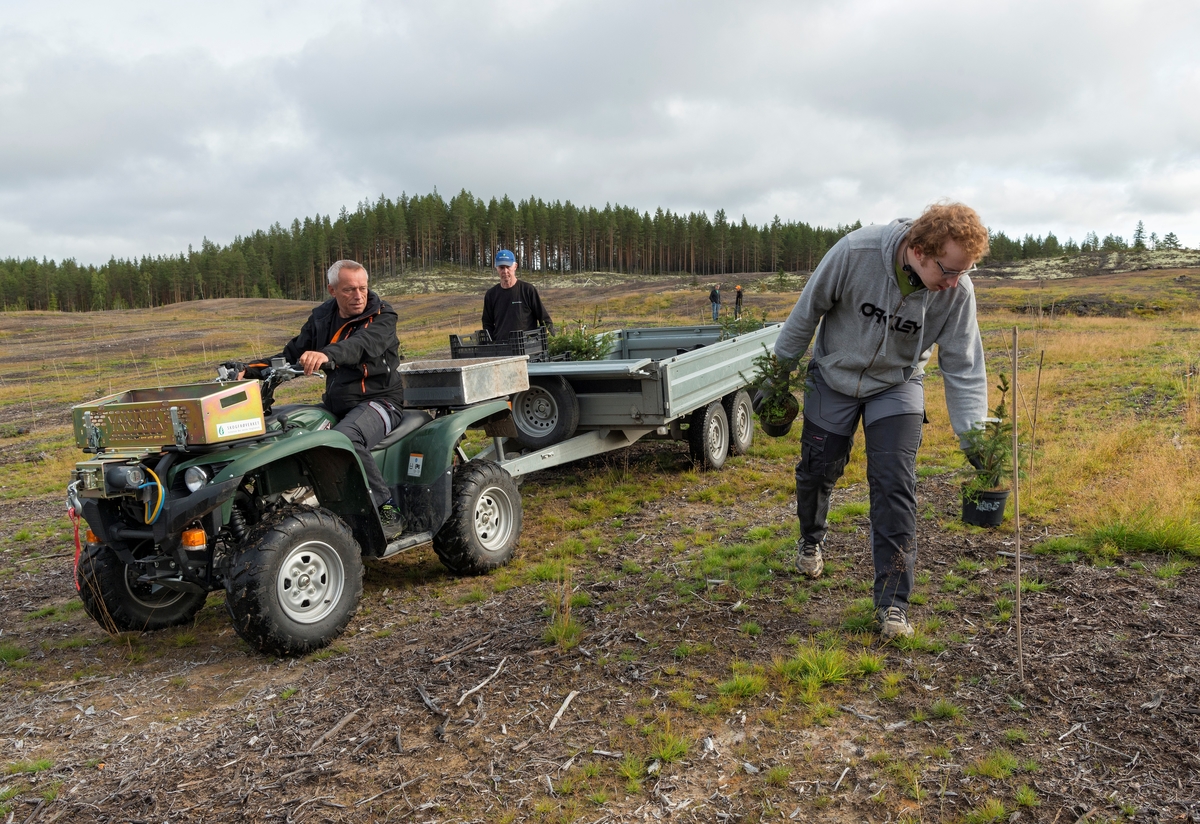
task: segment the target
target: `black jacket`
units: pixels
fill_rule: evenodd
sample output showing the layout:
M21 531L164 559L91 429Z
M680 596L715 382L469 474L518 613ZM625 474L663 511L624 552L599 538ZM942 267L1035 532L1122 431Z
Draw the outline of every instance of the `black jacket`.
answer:
M295 365L304 351L320 351L331 360L323 369L326 375L326 389L322 404L340 418L362 402L379 399L389 400L398 406L402 400L402 384L396 368L401 358L396 330L397 315L390 305L369 290L367 305L363 313L354 318L344 319L339 316L336 300L332 298L314 309L298 335L287 343L282 353L276 355ZM262 366L270 361L249 365Z
M494 341L506 340L510 332L532 330L543 324L552 335L554 328L549 314L542 303L536 287L519 279L511 289L505 289L498 283L490 288L485 295L482 317L482 326L491 336Z

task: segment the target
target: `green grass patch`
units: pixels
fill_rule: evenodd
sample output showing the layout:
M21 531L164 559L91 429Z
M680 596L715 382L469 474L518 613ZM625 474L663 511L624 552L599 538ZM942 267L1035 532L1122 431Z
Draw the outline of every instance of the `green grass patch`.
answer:
M487 600L488 596L480 586L475 586L466 592L458 595L454 600L455 603L463 605L482 602Z
M810 683L819 687L843 682L853 674L857 669L845 650L835 647L821 647L812 641L798 648L794 656L787 659L777 658L773 665L776 672L788 681Z
M1018 767L1018 759L1006 750L994 750L966 768L966 775L984 777L998 780L1009 778Z
M869 502L863 501L858 502L851 502L834 507L829 512L827 520L830 525L839 525L851 519L869 515Z
M758 695L766 689L767 681L766 677L760 673L745 672L736 674L730 679L719 684L718 691L720 695L743 699L748 699Z
M1015 790L1014 797L1014 802L1017 806L1025 808L1033 808L1039 806L1041 802L1036 791L1028 785L1022 785Z
M764 776L764 780L769 784L776 787L785 787L792 772L792 768L785 765L776 765L768 769Z
M10 664L27 656L28 652L25 648L6 642L0 643L0 662Z
M1032 551L1036 553L1058 556L1060 560L1066 557L1085 557L1092 562L1111 560L1121 554L1148 554L1179 555L1200 559L1200 524L1182 520L1162 520L1145 516L1128 522L1115 522L1084 532L1077 536L1054 538L1040 543Z
M689 747L688 741L684 736L673 733L668 722L664 729L657 729L650 732L650 750L649 754L651 758L666 763L672 763L682 760L687 754Z
M1004 736L1006 741L1011 744L1025 744L1029 739L1028 731L1018 728L1009 728L1004 731Z
M1172 580L1179 577L1187 570L1195 567L1195 563L1190 561L1177 559L1165 562L1155 569L1153 573L1154 576L1163 580Z
M865 677L882 671L885 661L885 657L881 654L870 652L861 652L853 662L858 674Z
M573 648L578 645L582 630L579 624L572 616L559 614L555 616L544 632L543 639L547 644L557 645L560 649L565 651Z
M960 718L963 714L962 709L950 701L945 699L938 699L931 704L930 713L931 717L940 720L955 720Z
M706 642L686 642L677 646L673 651L674 656L681 659L695 656L704 655L710 653L714 650L714 646L710 643Z
M968 811L964 819L967 824L991 824L1004 820L1008 814L1004 804L998 799L989 797L980 805Z
M30 774L34 774L52 769L54 766L54 762L46 758L29 761L21 761L12 763L6 766L5 773L9 775Z
M566 566L564 561L560 560L544 561L534 565L527 570L526 574L528 581L541 583L562 580L565 574Z

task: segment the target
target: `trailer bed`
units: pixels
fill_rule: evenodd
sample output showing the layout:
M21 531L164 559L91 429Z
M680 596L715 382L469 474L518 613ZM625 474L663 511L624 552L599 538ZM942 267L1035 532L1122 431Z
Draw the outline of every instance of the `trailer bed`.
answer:
M567 383L578 401L578 424L573 437L499 461L514 476L627 446L649 435L680 439L694 414L715 402L733 397L754 375L753 359L773 349L782 324L771 324L761 329L722 341L719 325L616 330L613 350L604 360L539 362L527 364L531 388L541 379L561 379ZM488 448L491 456L501 455L501 445Z

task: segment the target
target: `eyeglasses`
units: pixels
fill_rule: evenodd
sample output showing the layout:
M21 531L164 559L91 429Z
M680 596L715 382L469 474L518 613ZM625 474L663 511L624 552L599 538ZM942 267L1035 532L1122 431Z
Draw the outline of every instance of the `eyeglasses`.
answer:
M939 261L935 260L935 262L938 266L944 279L950 279L966 275L977 270L977 265L973 265L964 270L947 270Z

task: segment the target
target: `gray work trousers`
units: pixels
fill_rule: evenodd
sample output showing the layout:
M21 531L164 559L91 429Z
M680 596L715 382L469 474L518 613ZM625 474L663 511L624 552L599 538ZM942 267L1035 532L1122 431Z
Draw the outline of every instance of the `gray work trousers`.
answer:
M373 457L370 450L387 436L400 422L400 412L387 401L368 401L360 404L346 414L332 429L347 435L362 463L370 489L373 504L377 509L391 498L391 494Z
M815 367L809 369L805 398L801 458L795 469L798 518L803 542L818 544L826 537L830 495L847 462L858 423L862 420L865 436L870 505L871 543L875 571L874 600L876 608L898 606L907 610L913 582L916 553L916 455L921 442L924 407L922 375L867 398L856 398L831 390Z

